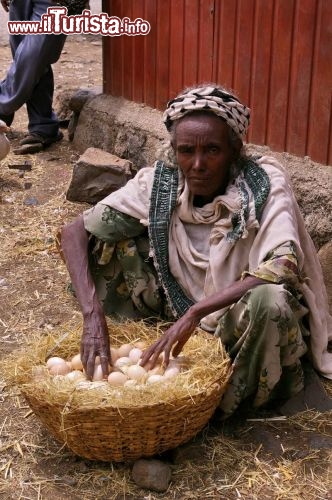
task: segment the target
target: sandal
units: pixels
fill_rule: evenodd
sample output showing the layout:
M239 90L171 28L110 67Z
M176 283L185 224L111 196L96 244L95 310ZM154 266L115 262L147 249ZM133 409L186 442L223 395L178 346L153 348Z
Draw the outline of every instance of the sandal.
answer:
M29 134L22 139L19 143L19 147L13 150L13 153L17 155L22 154L31 154L39 152L45 149L54 143L61 141L63 138L63 134L60 130L56 136L46 137L36 133Z

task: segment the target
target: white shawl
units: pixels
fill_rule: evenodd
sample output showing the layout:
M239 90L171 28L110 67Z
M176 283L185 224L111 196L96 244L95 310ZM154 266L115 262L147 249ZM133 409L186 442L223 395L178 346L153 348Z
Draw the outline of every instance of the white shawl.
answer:
M314 245L306 229L286 173L276 159L265 156L256 162L268 173L271 185L270 192L259 223L256 218L253 194L247 184L249 195L249 217L242 238L232 243L223 236L232 230L231 216L242 207L239 192L236 183L231 184L224 195L218 196L210 203L201 208L194 207L192 197L181 174L178 192L178 202L171 218L169 240L169 264L171 272L188 296L196 301L208 296L240 279L242 272L246 270L255 271L271 250L288 241L292 241L296 246L299 270L308 278L302 286L304 296L310 311L310 344L314 367L325 376L332 379L332 353L327 353L327 343L332 337L332 318L328 312L328 302L321 269ZM148 225L149 204L155 169L148 167L140 170L124 187L108 196L101 203L107 205L139 219L144 225ZM210 330L214 329L224 309L211 314L202 320L203 326ZM200 234L210 238L210 246L198 245L196 241ZM205 228L205 232L201 232L201 223ZM204 252L204 247L210 250Z

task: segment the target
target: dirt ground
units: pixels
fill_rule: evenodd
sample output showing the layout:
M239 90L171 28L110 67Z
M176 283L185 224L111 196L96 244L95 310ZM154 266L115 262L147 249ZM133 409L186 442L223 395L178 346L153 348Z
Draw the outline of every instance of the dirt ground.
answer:
M265 420L263 414L258 420L251 420L242 415L225 424L212 423L194 442L175 453L163 457L172 468L172 481L167 493L156 493L139 489L131 479L131 464L92 462L78 457L53 439L45 428L40 424L18 392L10 388L0 378L0 499L58 500L65 499L172 499L293 499L332 499L332 427L331 412L323 413L308 410L295 417ZM68 276L55 248L55 232L62 224L81 212L84 206L66 202L65 193L71 178L72 167L79 156L65 136L63 141L38 154L25 157L10 155L0 166L0 233L1 243L0 266L0 351L2 360L19 348L32 333L45 334L79 321L80 315L76 302L66 291ZM96 38L70 37L60 60L55 66L56 94L68 88L89 87L101 85L101 40ZM17 113L10 137L13 148L25 132L27 123L25 108ZM9 169L9 165L22 164L26 159L32 163L32 170L22 175L18 169ZM0 49L0 56L5 69L10 60L9 48L4 44ZM331 384L326 382L326 388L331 393Z

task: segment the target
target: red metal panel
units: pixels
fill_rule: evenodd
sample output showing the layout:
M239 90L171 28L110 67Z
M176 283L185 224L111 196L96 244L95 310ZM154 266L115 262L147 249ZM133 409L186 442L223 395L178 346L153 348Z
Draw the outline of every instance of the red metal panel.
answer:
M156 107L160 109L164 108L169 98L169 71L170 49L169 45L170 27L170 3L160 0L157 1L157 35L156 48L157 52L156 71Z
M332 164L332 2L329 0L320 0L317 16L313 72L312 73L312 84L310 100L309 128L309 132L307 154L320 162Z
M138 102L144 102L144 81L146 60L145 53L145 36L137 36L132 40L133 52L133 67L132 96L132 100ZM132 4L132 19L133 21L138 18L144 18L141 13L144 13L144 0L136 0Z
M191 86L197 83L198 75L198 26L199 4L199 0L186 0L185 3L184 30L184 39L185 41L183 49L184 55L184 86Z
M173 0L170 5L171 9L171 15L170 36L169 41L171 58L170 56L169 67L170 78L169 85L170 85L169 92L170 96L175 96L183 89L184 83L184 43L185 35L184 37L185 15L185 0Z
M313 64L313 51L315 31L316 11L316 0L302 0L296 4L291 66L291 76L289 92L289 102L286 143L286 149L298 155L305 155L307 140L311 85L311 76Z
M273 15L273 2L267 2L264 0L257 0L254 13L254 33L251 60L251 70L250 95L249 104L251 108L251 121L254 126L249 128L248 140L253 143L264 144L266 140L267 125L268 117L268 107L270 91L271 55ZM250 59L250 52L246 55ZM259 127L254 125L259 123Z
M218 1L215 3L214 40L213 67L212 77L215 82L219 82L220 84L229 88L234 88L234 83L233 78L234 72L235 50L235 29L237 17L237 2L222 1Z
M269 101L266 143L270 145L273 150L278 151L283 151L286 143L287 129L287 122L290 76L290 69L293 35L293 29L295 10L295 4L294 0L275 0L274 7L271 56L270 85Z
M253 23L255 8L255 0L238 0L236 26L233 28L236 30L235 53L235 59L233 81L233 87L239 96L245 103L250 104L250 91L252 64L252 58L251 58L253 42Z
M197 35L198 39L198 49L197 58L198 62L197 77L197 83L212 81L213 67L213 50L214 36L213 32L214 4L214 0L208 0L210 1L199 2L198 21L198 31Z
M129 100L133 100L134 71L133 64L133 60L134 44L136 44L136 36L121 36L123 49L122 72L121 76L122 82L122 96ZM133 15L132 8L133 4L132 0L121 0L121 10L122 10L120 18L127 17L132 21L133 19Z
M150 33L146 36L144 36L145 57L143 86L144 92L144 102L151 107L156 107L156 71L157 49L157 4L156 0L145 0L145 6L143 19L149 21L151 28Z

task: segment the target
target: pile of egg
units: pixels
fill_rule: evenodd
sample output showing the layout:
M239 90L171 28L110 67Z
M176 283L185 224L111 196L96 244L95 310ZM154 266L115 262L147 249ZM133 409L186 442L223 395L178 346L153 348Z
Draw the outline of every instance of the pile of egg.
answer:
M163 365L163 355L160 356L155 367L151 369L151 364L149 361L144 367L140 365L141 357L146 344L139 342L132 344L124 344L117 348L112 347L110 351L112 364L109 368L108 383L112 386L135 386L145 384L151 384L159 382L164 382L169 379L175 377L186 368L186 363L185 358L181 356L170 360L166 369ZM79 353L68 361L59 357L52 357L47 360L46 365L49 375L58 379L62 378L75 383L87 381ZM97 355L92 382L104 381L99 357Z

